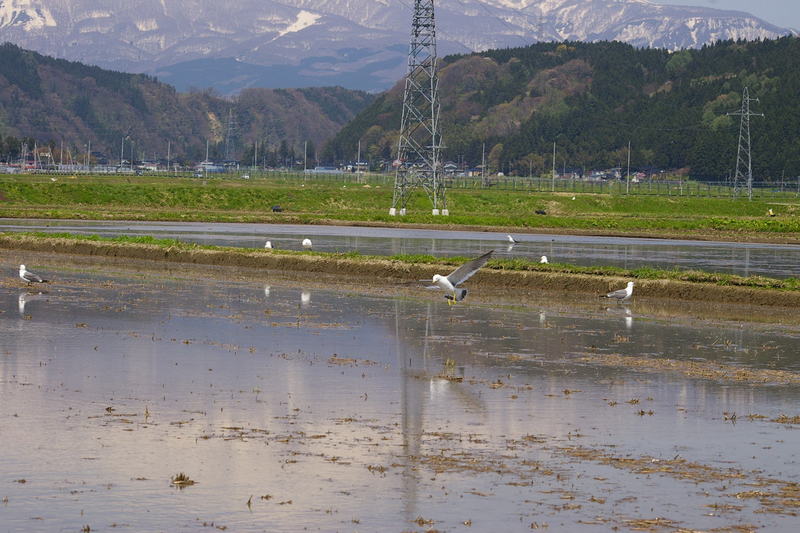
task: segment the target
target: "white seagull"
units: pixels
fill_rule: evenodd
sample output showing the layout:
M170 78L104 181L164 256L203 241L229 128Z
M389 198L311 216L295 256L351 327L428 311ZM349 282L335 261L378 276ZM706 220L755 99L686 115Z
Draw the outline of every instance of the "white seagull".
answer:
M21 264L19 270L19 277L27 283L46 283L49 281L43 279L39 276L27 270L24 264Z
M303 248L310 249L312 248L312 242L310 239L306 238L304 238L301 244Z
M541 264L547 264L549 263L548 259L546 255L542 255L539 262Z
M267 240L264 247L266 249L273 249L273 247L271 241Z
M447 276L436 274L432 277L433 286L430 288L440 288L448 292L445 296L448 300L448 305L461 301L467 296L467 289L457 287L474 275L491 257L494 251L494 249L484 254L463 264Z
M513 236L509 234L507 237L508 242L512 244L517 244L521 241L516 240Z
M609 293L603 297L605 298L614 299L618 301L625 301L629 299L632 295L634 286L634 282L628 282L626 288L614 291Z

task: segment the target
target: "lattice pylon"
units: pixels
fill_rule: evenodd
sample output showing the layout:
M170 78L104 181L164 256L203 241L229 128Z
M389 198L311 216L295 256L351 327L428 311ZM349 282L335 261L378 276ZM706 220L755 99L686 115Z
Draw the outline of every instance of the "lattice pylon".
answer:
M728 113L731 116L741 116L740 121L739 140L737 154L736 168L734 178L734 193L737 197L741 192L742 185L746 185L748 193L748 198L752 201L752 160L750 126L750 116L765 116L761 113L752 113L750 110L750 102L759 102L759 98L750 98L748 86L743 89L742 104L741 111Z
M407 73L405 80L402 115L397 157L394 162L396 172L394 193L390 215L405 214L408 201L414 189L420 187L425 190L433 206L432 214L448 215L445 189L441 174L440 152L441 148L441 137L439 120L440 106L438 95L438 82L434 6L433 0L415 0Z

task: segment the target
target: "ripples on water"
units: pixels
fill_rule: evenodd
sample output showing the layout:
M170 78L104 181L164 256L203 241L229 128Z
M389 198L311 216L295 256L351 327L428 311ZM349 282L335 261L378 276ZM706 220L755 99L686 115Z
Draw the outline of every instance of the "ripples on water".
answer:
M67 266L38 269L56 281L41 294L10 282L0 285L0 499L0 531L130 530L135 531L205 531L218 526L234 531L361 530L465 530L529 530L533 524L554 531L630 529L657 519L667 526L707 529L751 523L771 531L795 531L796 518L776 512L764 495L797 478L798 428L769 421L783 415L797 415L799 386L763 386L617 368L580 361L585 354L702 362L758 369L798 370L798 328L696 316L663 317L643 303L607 306L564 303L552 296L511 306L479 301L453 306L425 291L398 296L361 294L318 284L299 287L254 271L235 281L183 276L177 268L163 278L151 273L81 273ZM198 483L180 490L170 485L170 478L183 471ZM762 498L740 496L760 489Z

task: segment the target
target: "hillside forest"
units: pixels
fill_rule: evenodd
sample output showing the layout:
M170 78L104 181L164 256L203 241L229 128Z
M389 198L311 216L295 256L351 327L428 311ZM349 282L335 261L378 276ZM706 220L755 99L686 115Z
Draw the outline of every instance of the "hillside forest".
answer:
M750 117L754 179L771 180L800 174L800 39L791 37L759 42L721 42L701 49L672 52L656 49L640 49L618 42L586 43L540 43L533 46L442 58L440 66L441 123L444 147L443 158L467 167L476 167L485 159L488 171L524 175L550 174L554 141L557 148L556 164L558 171L582 173L594 168L625 167L630 141L632 169L680 169L697 179L724 181L735 169L741 117L727 114L740 111L744 87L750 89L751 112L765 115ZM370 160L389 160L395 152L401 118L402 83L383 94L342 129L327 146L323 156L329 159L347 159L359 141Z
M0 161L18 157L24 143L30 152L34 147L45 148L58 160L65 151L80 162L81 154L90 150L93 158L102 155L117 163L123 150L128 160L132 150L136 159L163 159L167 154L168 142L173 161L198 161L204 158L208 140L210 157L219 161L225 157L227 143L230 158L252 161L257 142L259 163L276 165L305 148L312 157L320 146L375 98L367 93L339 88L279 89L247 88L234 98L222 98L211 90L193 90L183 94L150 76L117 72L46 56L7 43L0 46Z

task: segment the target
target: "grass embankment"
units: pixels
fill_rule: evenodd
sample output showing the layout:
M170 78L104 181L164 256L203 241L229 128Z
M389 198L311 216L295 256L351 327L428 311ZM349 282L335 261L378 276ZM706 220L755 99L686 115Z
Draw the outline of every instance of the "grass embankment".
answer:
M345 223L385 225L411 224L523 231L544 231L598 234L800 242L800 202L791 199L746 201L725 198L630 196L603 194L540 193L488 190L449 190L448 195L449 218L431 216L427 198L420 192L414 196L406 217L389 217L388 210L392 196L392 186L345 184L315 181L293 182L266 179L238 180L134 177L61 177L17 176L0 179L0 217L19 217L91 219L295 223ZM276 214L271 211L272 205L280 205L285 211ZM770 208L777 214L774 218L765 215Z
M427 255L365 256L358 253L332 253L250 249L200 245L169 239L157 239L150 237L119 237L111 238L68 234L12 233L0 235L0 248L165 261L181 263L258 268L304 273L325 273L347 277L358 276L368 280L377 277L384 286L387 280L412 281L429 278L436 273L446 273L467 258L439 258ZM629 280L637 280L636 294L640 296L705 301L800 307L800 279L775 279L756 276L747 277L691 271L668 271L645 268L629 269L614 267L586 267L564 264L543 264L521 259L494 259L469 281L471 287L483 287L520 294L549 290L603 294Z

